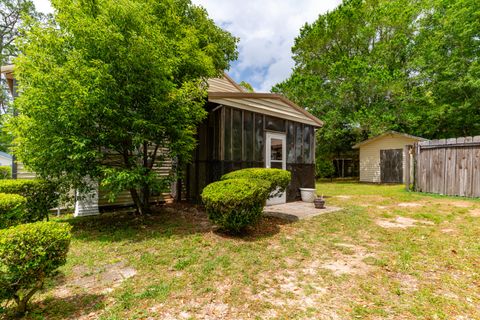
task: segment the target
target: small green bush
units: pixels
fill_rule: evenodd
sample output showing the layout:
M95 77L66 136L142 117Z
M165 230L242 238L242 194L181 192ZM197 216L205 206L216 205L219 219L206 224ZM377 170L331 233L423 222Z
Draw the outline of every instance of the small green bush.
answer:
M0 179L11 179L12 175L12 171L10 166L0 166Z
M71 226L65 223L51 222L37 222L17 226L2 230L0 230L0 301L8 301L13 300L16 302L18 314L24 314L29 300L35 292L41 289L46 278L51 276L57 268L65 264L71 238Z
M25 218L26 198L20 195L14 194L8 194L0 193L0 229L12 226L23 222Z
M0 193L15 194L19 194L27 199L26 208L26 212L22 221L23 222L33 222L42 220L48 217L49 210L57 206L58 202L58 195L55 186L51 183L43 180L33 179L35 180L21 179L14 179L12 180L0 180Z
M285 170L272 168L248 168L231 172L222 176L221 180L236 179L255 179L270 182L270 197L275 197L281 194L285 191L289 184L291 180L291 173Z
M246 227L254 223L261 217L265 203L269 195L271 184L268 182L255 179L230 179L219 181L209 184L204 188L201 196L205 206L209 219L221 227L232 232L239 232Z

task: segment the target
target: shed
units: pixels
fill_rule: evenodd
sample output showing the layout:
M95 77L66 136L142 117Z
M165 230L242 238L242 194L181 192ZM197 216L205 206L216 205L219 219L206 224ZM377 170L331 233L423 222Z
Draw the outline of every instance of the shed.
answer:
M360 171L360 182L383 183L403 183L405 180L405 168L407 159L405 159L403 150L406 145L410 145L416 142L425 140L427 139L393 131L389 131L380 135L359 143L353 146L354 149L359 149Z

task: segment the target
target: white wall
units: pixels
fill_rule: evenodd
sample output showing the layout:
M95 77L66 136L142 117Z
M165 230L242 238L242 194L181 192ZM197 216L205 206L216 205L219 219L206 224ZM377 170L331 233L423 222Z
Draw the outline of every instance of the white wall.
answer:
M399 149L403 149L405 145L410 145L417 141L416 139L395 135L388 135L361 146L360 147L360 181L365 182L381 183L380 162L380 150ZM405 159L403 159L403 167L404 181L405 179Z
M11 166L12 164L12 159L10 158L4 157L0 155L0 166Z

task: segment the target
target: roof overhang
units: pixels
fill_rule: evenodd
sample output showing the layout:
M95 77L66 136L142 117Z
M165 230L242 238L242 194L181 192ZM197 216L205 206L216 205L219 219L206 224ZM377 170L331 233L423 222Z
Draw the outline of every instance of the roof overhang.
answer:
M0 74L3 74L7 80L7 83L9 87L11 93L13 94L14 81L14 77L13 73L14 69L14 65L6 65L0 67Z
M233 92L208 92L208 101L222 105L259 113L306 124L316 127L323 127L323 122L311 114L307 111L281 95L268 93Z
M403 133L401 133L394 131L387 131L387 132L356 144L351 148L355 149L359 149L360 147L378 140L387 136L395 136L407 138L418 141L424 141L429 140L424 138Z

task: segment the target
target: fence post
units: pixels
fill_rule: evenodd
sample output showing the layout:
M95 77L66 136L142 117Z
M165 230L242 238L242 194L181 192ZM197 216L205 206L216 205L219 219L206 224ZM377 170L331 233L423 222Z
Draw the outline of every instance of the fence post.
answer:
M405 162L404 180L406 191L410 191L410 184L411 170L410 161L411 163L410 150L411 146L409 145L405 145L404 148L403 152L404 164Z

